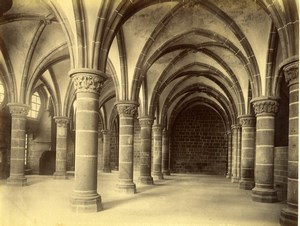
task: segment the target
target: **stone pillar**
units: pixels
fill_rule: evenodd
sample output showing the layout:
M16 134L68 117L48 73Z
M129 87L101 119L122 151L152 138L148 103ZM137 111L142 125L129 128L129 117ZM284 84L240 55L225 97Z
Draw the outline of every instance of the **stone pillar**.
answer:
M162 168L162 126L160 125L154 125L153 128L153 175L155 178L160 180L163 179Z
M256 138L255 171L255 186L252 190L252 197L253 201L261 202L265 202L269 203L277 201L277 193L274 187L274 149L275 115L277 111L278 107L278 102L275 98L269 97L260 97L252 100L253 105L256 116Z
M107 173L111 173L110 162L110 142L111 134L109 130L102 130L103 138L103 172Z
M227 146L228 156L228 160L227 171L226 178L231 178L232 176L232 135L231 131L227 131Z
M119 180L117 186L118 190L123 193L134 194L136 191L136 186L133 181L133 147L134 125L134 117L137 111L137 103L132 101L121 101L117 103L117 108L119 115L120 120L119 137Z
M169 150L169 135L168 130L164 129L162 132L162 171L163 175L170 175L169 162L170 153Z
M71 200L71 206L73 211L78 212L96 212L102 210L101 198L97 191L97 175L98 129L98 122L99 118L98 114L99 104L99 95L105 76L102 72L90 69L75 69L69 72L73 82L76 93L77 104L76 115L75 162L75 186Z
M9 103L8 106L12 117L11 124L12 124L11 129L11 142L10 165L10 175L7 180L7 184L12 185L23 186L27 185L27 180L24 175L25 155L25 136L26 116L29 112L30 106L22 104L16 103Z
M237 171L237 164L238 146L238 135L239 125L232 125L232 158L232 173L231 182L236 183L238 182Z
M250 115L244 115L239 117L240 122L242 127L241 152L241 176L240 180L239 185L241 189L250 190L254 187L254 165L255 143L255 117Z
M66 167L67 155L67 126L69 122L69 118L65 117L54 117L54 118L56 125L56 164L54 176L54 179L67 179Z
M281 225L297 225L298 219L298 150L298 141L299 137L298 133L299 113L298 111L299 107L299 61L287 65L283 68L286 80L288 84L289 88L289 130L288 153L288 172L287 195L287 205L281 210L281 214L280 221Z
M97 165L98 172L99 172L103 170L104 163L103 158L103 140L102 129L102 125L100 122L98 125L98 164L97 162L98 166Z
M238 181L240 180L241 176L241 127L242 126L238 125L237 136L237 156L236 161L237 175L236 177Z
M141 128L140 137L141 141L141 145L140 154L141 155L140 160L140 173L139 182L143 184L153 184L153 179L151 175L151 131L153 122L153 118L148 116L142 116L144 117L139 117L139 121Z

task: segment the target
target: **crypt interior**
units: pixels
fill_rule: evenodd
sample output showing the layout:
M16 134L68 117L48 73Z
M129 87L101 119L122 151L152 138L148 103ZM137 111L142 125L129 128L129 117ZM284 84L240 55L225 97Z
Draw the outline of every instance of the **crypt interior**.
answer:
M249 225L298 225L298 138L299 1L295 0L0 0L0 198L1 226L30 225Z

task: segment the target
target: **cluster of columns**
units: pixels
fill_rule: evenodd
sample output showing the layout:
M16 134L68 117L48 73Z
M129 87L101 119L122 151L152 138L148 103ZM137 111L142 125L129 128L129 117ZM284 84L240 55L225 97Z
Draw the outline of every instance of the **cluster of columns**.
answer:
M277 194L274 188L274 141L275 117L278 107L278 100L271 97L261 97L252 100L253 108L254 106L255 116L251 115L243 115L238 117L239 123L231 126L231 131L227 133L228 139L232 139L228 143L228 150L232 153L228 153L229 163L227 173L227 178L231 178L232 183L239 183L239 189L252 190L252 197L253 201L264 202L277 202Z
M69 72L75 88L77 104L76 115L75 163L75 174L74 189L71 198L71 207L74 212L96 212L102 209L101 198L97 191L98 137L99 130L98 125L99 96L104 78L103 74L99 71L86 69L79 69ZM143 184L153 184L153 179L152 175L158 179L163 179L163 175L170 175L169 164L169 139L168 131L163 129L161 125L152 126L154 118L147 116L139 117L139 121L141 128L141 161L139 182ZM119 142L119 178L117 187L120 192L131 193L136 193L136 186L133 180L133 123L136 116L138 103L130 101L121 101L116 104L120 119ZM8 184L19 185L23 186L26 185L26 178L24 174L25 148L25 135L26 117L30 107L23 104L8 104L12 117L12 138L11 153L10 176L7 181ZM54 117L56 125L56 167L53 179L67 179L67 138L69 118L61 116ZM103 140L103 172L111 172L110 165L110 130L102 130ZM153 147L153 156L150 155ZM154 145L150 145L152 140Z
M299 134L298 136L299 130L298 126L299 124L299 68L299 61L286 65L283 69L285 74L285 78L288 84L289 90L289 126L288 149L288 172L287 195L287 202L286 206L282 209L281 214L280 221L282 225L297 225L298 219L298 154L299 148L298 144Z
M277 194L274 188L274 142L275 116L279 105L277 98L267 97L260 97L252 100L255 113L255 117L251 115L243 115L239 117L239 124L233 125L228 133L228 166L227 177L231 178L232 182L238 182L241 189L252 190L252 200L262 202L277 202ZM97 191L98 119L99 96L104 78L103 74L95 70L81 69L71 71L70 75L73 80L77 102L76 118L75 169L75 185L71 200L72 209L76 212L95 212L102 209L101 198ZM298 98L299 84L298 80L298 62L284 66L285 77L289 87L289 138L288 161L288 180L287 203L286 207L282 209L280 221L284 225L293 225L298 219ZM169 175L169 139L168 131L163 129L161 125L152 126L154 118L146 116L138 118L141 128L141 162L139 182L145 184L153 184L153 176L158 179L163 179L163 175ZM116 104L120 119L119 144L119 180L117 186L119 191L127 193L136 193L136 186L133 180L133 124L137 109L137 103L130 101L121 101ZM12 119L10 165L10 176L7 181L8 184L22 186L26 185L26 179L24 175L25 147L25 134L26 116L29 110L29 106L17 103L8 104ZM54 179L66 179L67 129L69 119L65 117L54 117L57 127L56 170L54 174ZM103 172L110 172L109 158L110 154L110 131L103 129L103 157L104 161ZM151 164L151 147L153 151L153 161ZM153 147L150 143L153 138ZM153 171L151 176L151 167Z
M275 117L278 110L279 100L274 97L259 97L251 100L256 115L243 115L239 117L239 124L232 125L231 130L227 132L228 144L228 165L226 178L231 178L232 182L239 184L240 189L252 190L252 201L271 203L278 201L277 193L274 187L274 167ZM283 71L289 88L289 127L288 158L287 205L282 209L280 219L281 225L297 225L298 219L298 126L299 76L298 61L289 64L283 67Z

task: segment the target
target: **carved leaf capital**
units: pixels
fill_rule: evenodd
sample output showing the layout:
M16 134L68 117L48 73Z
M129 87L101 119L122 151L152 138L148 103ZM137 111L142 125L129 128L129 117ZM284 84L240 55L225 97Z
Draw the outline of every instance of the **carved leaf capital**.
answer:
M298 83L299 81L299 62L297 61L292 63L291 63L285 66L284 67L283 69L285 77L286 82L290 85L294 83Z

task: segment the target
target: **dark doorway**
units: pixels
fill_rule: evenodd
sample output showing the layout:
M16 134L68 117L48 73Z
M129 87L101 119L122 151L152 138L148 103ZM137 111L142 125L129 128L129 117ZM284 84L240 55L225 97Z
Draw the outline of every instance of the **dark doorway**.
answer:
M40 175L53 175L55 171L55 163L56 153L53 151L44 151L42 155L39 162L39 169Z

